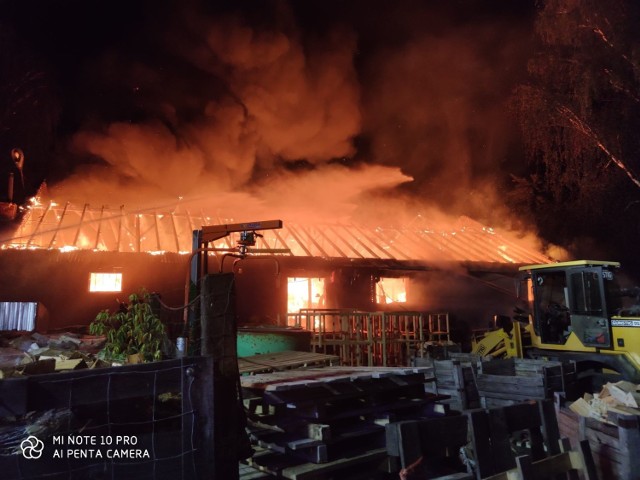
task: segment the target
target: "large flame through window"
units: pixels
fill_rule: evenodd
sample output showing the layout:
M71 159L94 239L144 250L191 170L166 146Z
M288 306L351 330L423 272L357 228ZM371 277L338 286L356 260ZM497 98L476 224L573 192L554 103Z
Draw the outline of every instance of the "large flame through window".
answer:
M302 309L308 309L325 308L325 278L314 278L288 277L288 298L287 311L290 313L295 313Z
M407 299L405 278L386 278L382 277L376 284L376 302L379 304L402 303L406 303Z

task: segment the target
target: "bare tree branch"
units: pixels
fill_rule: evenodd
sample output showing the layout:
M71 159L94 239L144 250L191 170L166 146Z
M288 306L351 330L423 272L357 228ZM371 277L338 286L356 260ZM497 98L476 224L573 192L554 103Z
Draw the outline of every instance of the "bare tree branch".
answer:
M638 180L637 175L609 150L604 143L589 125L581 119L570 109L565 106L559 106L557 109L560 114L569 121L571 125L586 136L590 138L595 144L615 165L619 167L636 186L640 188L640 180Z

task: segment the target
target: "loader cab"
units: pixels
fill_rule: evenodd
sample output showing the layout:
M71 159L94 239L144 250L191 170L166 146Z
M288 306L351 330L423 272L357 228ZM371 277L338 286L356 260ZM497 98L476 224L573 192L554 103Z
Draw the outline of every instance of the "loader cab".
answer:
M521 267L522 277L527 295L528 306L533 330L541 345L565 345L573 334L584 347L594 347L598 349L613 349L610 317L615 307L612 303L616 297L612 292L619 290L616 280L615 272L620 263L612 262L584 261L569 262Z

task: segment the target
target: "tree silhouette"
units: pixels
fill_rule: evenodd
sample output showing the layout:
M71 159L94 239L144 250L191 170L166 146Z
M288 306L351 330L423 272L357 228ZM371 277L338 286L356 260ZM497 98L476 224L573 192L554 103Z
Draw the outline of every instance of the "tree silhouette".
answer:
M16 168L10 154L13 148L19 148L24 151L26 159L25 164L26 178L39 179L37 168L42 166L51 153L54 140L54 135L59 113L58 101L51 87L49 78L41 63L31 55L28 47L20 41L9 25L4 24L0 26L0 190L0 199L3 195L8 173ZM35 193L32 189L38 186L34 185L24 191L16 184L16 201L21 202L25 196Z
M549 240L571 246L576 254L604 254L630 247L628 236L637 237L640 214L640 144L637 133L640 127L640 47L637 26L640 19L638 8L632 0L612 0L604 3L594 0L547 0L539 10L536 25L538 48L529 61L530 82L517 88L513 101L521 126L530 173L528 178L518 178L512 199L522 210L532 211L542 232ZM604 248L594 253L592 244L581 242L581 238L588 235Z

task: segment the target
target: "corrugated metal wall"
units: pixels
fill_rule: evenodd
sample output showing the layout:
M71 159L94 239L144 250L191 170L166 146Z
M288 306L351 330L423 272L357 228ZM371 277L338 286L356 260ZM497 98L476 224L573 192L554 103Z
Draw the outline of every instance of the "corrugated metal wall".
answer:
M15 330L22 331L30 331L35 330L36 317L38 304L35 302L0 302L0 330L7 331Z

